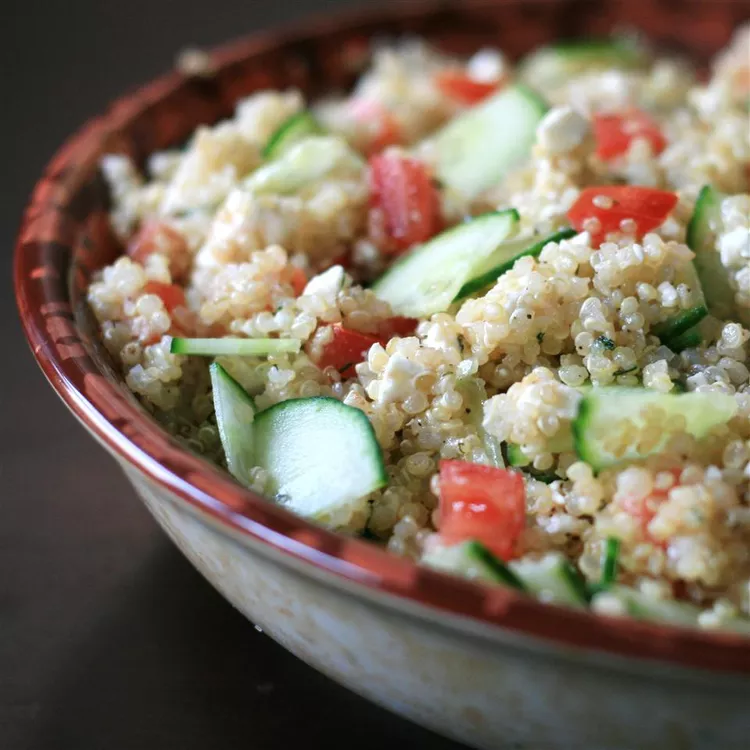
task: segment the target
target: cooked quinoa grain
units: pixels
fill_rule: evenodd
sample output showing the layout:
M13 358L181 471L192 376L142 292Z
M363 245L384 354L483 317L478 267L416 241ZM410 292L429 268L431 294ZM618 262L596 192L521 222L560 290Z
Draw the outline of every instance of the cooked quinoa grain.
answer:
M748 119L750 27L744 27L717 58L704 84L687 64L640 49L637 59L573 64L558 52L515 68L498 49L482 49L468 60L455 60L415 40L375 48L372 65L350 94L307 103L300 91L262 91L238 102L232 119L198 128L184 150L153 154L143 169L121 154L106 155L100 165L112 194L111 225L123 244L124 255L93 278L87 295L104 343L129 387L161 423L188 447L226 466L206 358L173 352L174 338L296 339L299 353L273 351L267 356L220 355L215 361L253 397L258 412L290 400L328 397L364 413L372 426L388 480L335 522L344 532L365 533L397 554L466 574L455 560L463 542L478 542L523 576L524 565L572 565L596 613L673 618L673 607L693 607L695 626L710 629L738 626L750 613L750 134ZM466 171L456 183L441 151L442 133L491 107L519 79L547 103L528 127L529 147L491 183L466 191ZM491 258L510 247L501 264L478 266L479 241L422 268L446 278L424 291L421 274L405 280L404 300L384 291L383 279L444 230L478 226L512 209L511 229ZM457 274L466 274L467 287L415 319L408 304L436 293ZM274 500L274 478L264 466L254 466L243 481ZM179 64L190 75L211 75L210 57L191 51Z

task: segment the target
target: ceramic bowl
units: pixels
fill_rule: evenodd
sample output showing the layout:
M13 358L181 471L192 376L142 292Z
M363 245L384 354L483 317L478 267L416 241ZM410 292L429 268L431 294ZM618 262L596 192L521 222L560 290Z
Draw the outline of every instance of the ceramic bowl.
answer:
M24 218L15 255L15 286L22 321L33 352L53 388L87 430L115 457L154 516L187 557L230 602L298 657L368 698L441 733L480 748L638 750L749 747L750 642L738 636L694 632L548 606L500 587L490 588L424 570L369 543L340 536L309 523L238 486L231 477L180 446L156 425L120 381L99 341L85 303L85 289L92 273L118 255L105 219L109 196L96 164L104 152L126 152L140 164L150 152L182 142L196 126L229 115L237 99L261 88L299 87L311 96L352 83L370 37L416 33L451 51L465 53L483 44L498 44L513 57L554 38L606 33L620 23L637 26L666 48L686 52L703 62L728 40L734 27L748 15L747 2L702 0L511 2L399 4L370 13L309 23L294 30L249 38L213 52L216 76L192 79L174 71L121 100L75 135L52 160L34 192Z

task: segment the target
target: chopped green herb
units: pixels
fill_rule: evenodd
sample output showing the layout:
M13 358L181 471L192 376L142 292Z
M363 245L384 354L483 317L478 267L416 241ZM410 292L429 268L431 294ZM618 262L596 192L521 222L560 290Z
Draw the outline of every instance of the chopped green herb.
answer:
M540 343L542 343L544 339L544 333L542 332L538 332L536 336L537 341Z
M614 341L608 337L604 335L600 335L596 340L598 342L606 349L611 351L615 349L616 345Z
M633 366L633 367L625 369L619 369L613 374L616 376L628 374L634 372L638 370L638 366Z

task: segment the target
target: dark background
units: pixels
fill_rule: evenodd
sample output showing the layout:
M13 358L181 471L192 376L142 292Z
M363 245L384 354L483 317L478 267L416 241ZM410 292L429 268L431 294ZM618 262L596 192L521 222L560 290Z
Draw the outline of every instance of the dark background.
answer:
M459 747L377 709L294 659L237 613L193 570L152 521L113 462L76 423L43 380L22 339L10 286L10 262L14 237L24 203L45 163L66 137L120 93L170 68L176 52L187 44L209 45L306 14L368 3L357 0L4 0L0 7L0 253L2 280L0 288L0 749L5 750L231 750L235 748L352 747L361 750L389 746L448 750Z

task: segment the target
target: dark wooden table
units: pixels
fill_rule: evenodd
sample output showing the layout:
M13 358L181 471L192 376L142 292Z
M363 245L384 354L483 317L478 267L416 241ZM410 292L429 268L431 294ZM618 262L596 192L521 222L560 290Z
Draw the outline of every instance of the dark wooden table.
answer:
M119 93L169 67L176 50L188 43L211 44L309 11L332 10L350 4L343 0L209 0L129 0L123 3L100 0L6 0L0 19L0 125L3 147L0 159L0 220L3 285L0 294L0 679L0 749L5 750L230 750L234 748L351 747L363 750L387 746L447 750L458 747L370 705L294 659L235 611L193 570L151 520L110 458L84 433L43 380L22 339L9 287L12 242L24 201L42 167L65 136Z

